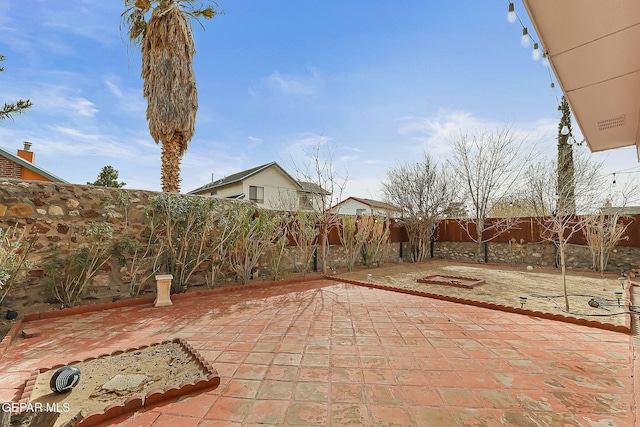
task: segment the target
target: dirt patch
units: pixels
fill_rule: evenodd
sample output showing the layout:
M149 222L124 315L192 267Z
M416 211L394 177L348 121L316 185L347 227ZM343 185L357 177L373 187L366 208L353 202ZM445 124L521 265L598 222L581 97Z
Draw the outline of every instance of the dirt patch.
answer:
M620 300L622 306L618 307L618 301L613 292L623 290L617 275L607 274L602 278L599 274L586 271L570 271L567 276L567 291L569 295L569 311L565 306L562 276L559 270L536 268L530 271L524 266L500 266L458 262L447 260L432 260L422 263L407 263L388 265L382 267L338 274L338 277L363 281L367 281L367 275L371 274L373 283L383 285L510 306L521 307L520 296L528 296L524 308L550 313L569 315L616 325L624 325L627 318L624 299ZM482 285L471 289L433 284L418 283L417 280L428 275L441 275L471 277L486 281ZM598 302L598 307L589 306L591 300Z
M91 412L104 410L109 404L122 403L127 399L134 396L142 397L153 391L179 386L186 382L191 382L207 377L207 370L180 343L171 342L153 345L143 349L135 350L116 355L108 356L73 364L81 370L82 377L78 385L69 392L61 394L53 393L49 386L50 379L57 369L48 370L39 374L30 398L31 403L56 404L62 412L55 426L62 425L79 412L84 416Z

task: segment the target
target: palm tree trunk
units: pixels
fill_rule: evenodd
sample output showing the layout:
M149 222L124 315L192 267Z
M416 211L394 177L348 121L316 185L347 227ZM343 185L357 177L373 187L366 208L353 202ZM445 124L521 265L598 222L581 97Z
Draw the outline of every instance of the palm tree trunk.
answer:
M182 136L176 133L170 140L162 142L161 153L162 169L161 174L162 188L163 192L175 193L179 193L180 189L180 162L183 151L182 150Z

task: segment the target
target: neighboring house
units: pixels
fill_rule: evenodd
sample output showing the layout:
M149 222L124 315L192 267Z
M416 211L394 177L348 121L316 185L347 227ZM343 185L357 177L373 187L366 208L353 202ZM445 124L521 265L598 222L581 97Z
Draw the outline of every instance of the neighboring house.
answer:
M205 185L189 192L189 194L232 199L244 199L254 202L260 207L277 210L319 210L330 193L313 183L301 182L295 179L274 161L267 164L233 174Z
M332 207L329 211L336 213L346 215L357 215L380 216L394 218L400 217L402 212L401 209L388 203L369 199L354 197L349 197Z
M601 212L606 215L610 215L615 214L622 216L627 215L640 215L640 206L632 206L618 207L612 206L611 202L607 201L603 207L601 208Z
M5 178L18 179L32 181L40 181L66 183L68 182L34 164L35 155L34 152L30 151L31 143L25 141L23 150L17 150L17 156L0 147L0 178Z

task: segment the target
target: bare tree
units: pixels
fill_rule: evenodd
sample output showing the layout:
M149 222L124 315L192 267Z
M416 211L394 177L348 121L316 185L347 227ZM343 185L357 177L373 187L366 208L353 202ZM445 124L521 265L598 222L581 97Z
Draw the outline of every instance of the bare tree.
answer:
M503 218L487 222L493 205L503 201L513 194L533 153L534 145L527 146L527 138L521 138L508 125L493 131L479 131L470 135L463 133L452 142L452 158L448 161L461 188L472 204L470 220L459 220L472 241L476 242L476 256L478 261L483 261L483 245L503 233L517 226L519 221L509 218Z
M602 165L591 161L584 155L576 151L573 161L573 180L557 180L557 162L553 161L539 164L538 177L532 176L538 183L548 178L546 190L538 194L539 199L547 203L554 198L556 203L544 207L551 209L553 215L540 218L540 222L543 227L543 237L556 245L562 276L566 310L569 311L569 303L566 279L566 266L567 250L571 237L582 231L590 220L590 216L586 214L596 206L601 206L600 194L602 194L602 178L599 174Z
M292 170L311 201L309 206L318 212L318 236L322 262L322 271L325 275L328 270L327 264L329 231L340 222L338 215L330 210L332 206L332 196L340 200L348 179L348 172L335 168L333 160L334 149L320 140L312 149L304 152L306 160L303 164L298 163L292 158Z
M629 238L624 236L630 222L623 221L626 206L631 199L638 195L639 188L637 183L627 183L616 196L611 195L604 207L589 215L585 224L583 231L592 255L592 268L596 271L600 271L603 276L607 266L610 254L615 248L621 240ZM614 201L613 205L610 200Z
M453 188L445 172L430 156L425 153L422 162L400 164L388 171L386 181L382 181L382 189L385 201L401 208L402 212L401 222L404 226L409 237L412 262L420 262L427 258L430 251L430 244L437 224L449 206L452 199Z

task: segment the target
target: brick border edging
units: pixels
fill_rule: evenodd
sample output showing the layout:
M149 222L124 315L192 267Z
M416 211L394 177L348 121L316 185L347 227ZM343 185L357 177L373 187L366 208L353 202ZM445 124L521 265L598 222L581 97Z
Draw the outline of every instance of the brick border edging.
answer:
M468 305L500 311L537 317L540 318L559 321L600 329L631 335L630 317L626 318L625 325L616 325L570 316L543 312L481 301L430 293L388 286L348 279L344 279L328 275L324 277L330 280L362 286L366 287L431 298L451 302ZM626 287L628 297L630 294L629 287Z
M179 343L200 365L206 371L206 377L190 382L185 382L179 385L150 392L143 396L133 396L127 399L122 403L115 403L107 406L101 411L90 412L75 425L89 427L104 422L113 418L133 412L141 408L149 408L157 406L171 399L205 389L218 387L221 380L217 372L209 362L205 360L193 346L181 338L177 338L170 340L158 341L125 350L115 350L110 353L105 353L95 357L90 357L83 360L74 360L66 364L57 364L48 368L39 368L33 371L16 400L19 404L29 402L39 374L47 371L74 364L143 349L156 345L171 343Z
M13 341L18 334L18 332L22 327L22 320L17 320L4 338L0 342L0 360L6 352Z
M21 328L23 323L38 320L49 319L68 316L85 313L101 311L115 308L130 307L147 304L153 304L155 297L142 297L124 300L67 308L59 310L50 311L26 314L22 320L18 320L0 343L0 360L4 356ZM215 294L221 294L235 291L239 289L257 289L281 285L286 285L314 280L319 280L326 276L319 274L283 280L270 281L245 285L237 285L219 288L199 290L170 295L173 301L180 300L204 295Z
M475 278L462 276L453 276L437 274L435 275L430 275L421 277L416 280L419 283L433 284L456 287L468 289L472 289L475 287L486 283L486 281L482 279ZM453 279L458 279L467 281L472 283L469 284L455 283L451 281L437 280L431 279L435 277L441 277Z

